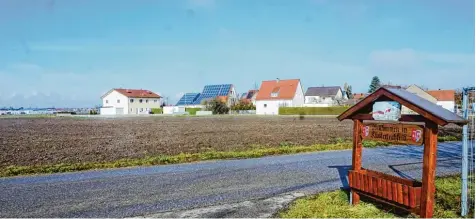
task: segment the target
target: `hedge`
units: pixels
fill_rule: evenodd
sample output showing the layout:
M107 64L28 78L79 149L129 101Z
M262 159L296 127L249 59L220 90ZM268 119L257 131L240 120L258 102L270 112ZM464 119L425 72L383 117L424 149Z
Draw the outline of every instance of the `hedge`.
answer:
M190 113L188 114L191 115L196 115L197 110L198 111L201 111L201 108L185 108L185 111Z
M339 115L349 108L350 107L341 106L338 106L334 107L280 107L279 110L279 115Z
M152 114L162 114L163 112L162 108L152 108L151 110Z

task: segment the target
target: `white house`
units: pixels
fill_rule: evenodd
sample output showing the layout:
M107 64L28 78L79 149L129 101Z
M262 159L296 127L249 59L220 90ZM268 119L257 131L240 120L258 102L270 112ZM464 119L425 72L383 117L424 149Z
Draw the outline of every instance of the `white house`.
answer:
M263 115L279 115L279 107L301 107L304 103L304 96L301 84L299 79L283 80L279 80L263 81L256 97L256 114Z
M100 115L114 115L137 114L149 114L153 108L160 108L162 102L161 100L161 96L153 92L148 90L126 89L112 89L101 97L102 101L102 107L100 110Z
M325 107L337 105L349 99L348 98L347 96L339 86L331 86L329 87L309 87L306 92L305 95L305 102L304 106L311 107Z
M436 104L437 103L437 99L418 86L416 85L411 85L405 90L411 93L415 94L420 97L429 101ZM404 114L417 114L417 113L405 106L402 106L401 113Z
M455 112L455 90L430 90L426 92L435 98L437 99L436 104L452 112Z
M242 94L242 97L241 95L240 100L246 103L250 103L254 105L256 105L256 98L259 90L250 90L247 92Z

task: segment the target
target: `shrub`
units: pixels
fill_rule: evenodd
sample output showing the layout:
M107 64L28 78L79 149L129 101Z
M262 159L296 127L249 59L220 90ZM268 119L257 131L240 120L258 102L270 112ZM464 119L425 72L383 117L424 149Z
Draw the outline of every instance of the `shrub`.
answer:
M162 108L152 108L151 110L151 114L162 114L163 112Z
M206 109L213 112L213 114L226 114L229 112L230 108L224 102L219 100L220 99L215 99L208 102L206 102Z
M342 113L350 107L337 106L335 107L280 107L279 110L279 115L338 115Z
M201 108L185 108L185 111L189 113L189 115L196 115L197 110L198 111L201 111Z
M251 103L247 103L241 100L240 101L240 102L236 104L231 107L231 110L239 111L240 110L256 110L256 106L255 106Z

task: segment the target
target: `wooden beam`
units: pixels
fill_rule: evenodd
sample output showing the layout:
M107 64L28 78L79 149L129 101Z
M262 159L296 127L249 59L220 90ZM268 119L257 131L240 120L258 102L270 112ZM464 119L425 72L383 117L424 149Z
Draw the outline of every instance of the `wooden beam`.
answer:
M353 135L353 142L352 163L352 170L356 171L360 171L362 167L361 165L362 161L362 140L361 136L362 126L362 121L360 120L354 120ZM352 192L352 204L354 205L358 204L360 200L360 195L356 192Z
M399 121L404 122L425 122L426 120L423 116L419 115L401 115L401 117L399 120ZM371 114L357 114L352 117L352 119L365 120L374 120Z
M437 142L438 126L435 122L428 121L425 125L425 138L423 158L423 167L422 184L420 208L420 218L431 218L433 215L435 184L436 161L437 155Z

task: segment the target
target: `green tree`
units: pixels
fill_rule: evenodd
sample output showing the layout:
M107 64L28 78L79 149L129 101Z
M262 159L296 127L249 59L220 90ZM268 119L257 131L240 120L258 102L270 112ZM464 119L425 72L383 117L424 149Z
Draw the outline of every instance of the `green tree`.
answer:
M378 77L379 76L374 76L372 79L371 83L369 87L369 91L367 92L371 93L375 92L381 85L380 80Z
M212 111L213 114L226 114L229 112L230 108L224 102L219 100L220 99L214 99L210 101L208 101L206 102L206 106L207 110Z
M346 83L344 85L344 91L348 98L351 99L353 98L352 90L352 86L351 86Z

